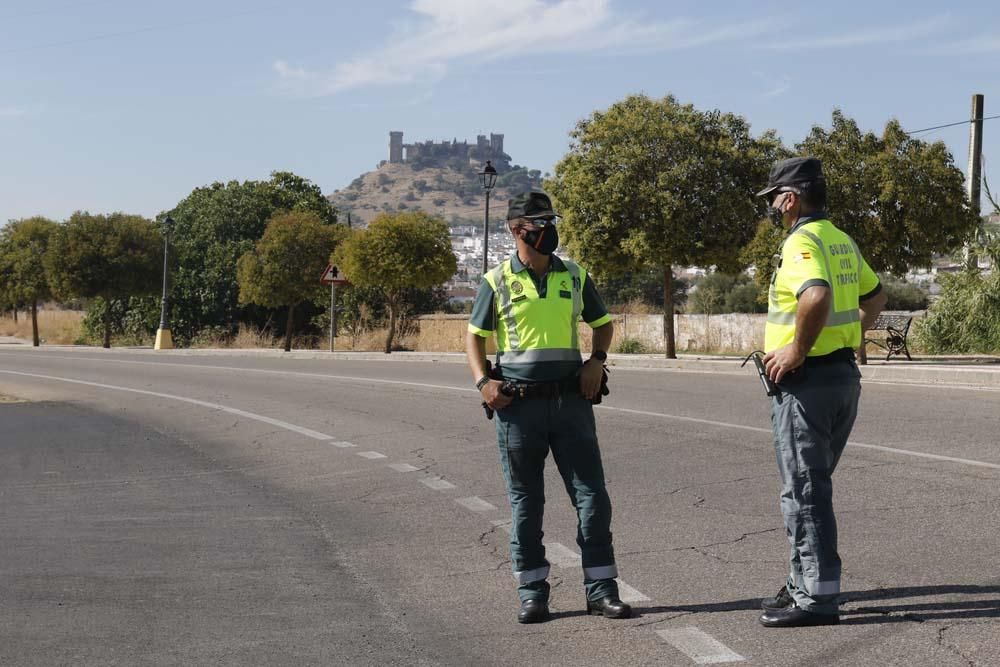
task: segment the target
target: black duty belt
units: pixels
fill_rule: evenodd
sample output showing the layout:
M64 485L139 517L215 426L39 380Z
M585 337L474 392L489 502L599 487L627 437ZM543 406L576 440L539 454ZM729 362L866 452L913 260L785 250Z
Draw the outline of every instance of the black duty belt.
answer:
M529 383L510 381L504 383L505 389L509 389L511 396L523 399L550 398L556 398L564 394L579 393L579 380L576 376L555 382L535 382Z
M815 366L824 365L841 362L849 362L855 360L855 354L853 349L849 348L842 348L829 354L817 356L807 357L804 363L805 366Z

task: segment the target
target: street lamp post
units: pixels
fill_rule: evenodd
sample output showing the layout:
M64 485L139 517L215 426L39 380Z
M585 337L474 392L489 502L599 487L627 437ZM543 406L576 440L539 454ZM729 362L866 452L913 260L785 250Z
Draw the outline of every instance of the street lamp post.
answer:
M489 218L489 206L491 190L494 188L497 177L497 172L488 159L482 172L479 173L482 185L485 191L485 212L483 242L483 276L489 271L488 259Z
M161 310L161 318L154 346L154 350L173 349L173 343L168 321L168 257L169 237L174 224L173 218L169 216L163 220L164 250Z

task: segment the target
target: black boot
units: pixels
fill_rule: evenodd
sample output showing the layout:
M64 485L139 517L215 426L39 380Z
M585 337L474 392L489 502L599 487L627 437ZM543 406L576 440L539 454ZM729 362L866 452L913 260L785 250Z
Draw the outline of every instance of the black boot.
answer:
M763 599L761 602L761 608L767 611L784 609L790 606L794 601L788 591L787 586L783 586L775 597Z
M759 622L766 627L802 627L815 626L838 625L840 621L839 614L819 614L806 611L794 603L787 608L767 611L759 617Z
M602 615L607 618L618 619L623 619L631 617L631 607L627 604L623 602L616 596L608 596L599 600L593 601L588 600L587 605L587 612L591 615Z
M546 600L530 599L522 602L520 610L518 614L518 622L524 624L542 622L549 619L549 608Z

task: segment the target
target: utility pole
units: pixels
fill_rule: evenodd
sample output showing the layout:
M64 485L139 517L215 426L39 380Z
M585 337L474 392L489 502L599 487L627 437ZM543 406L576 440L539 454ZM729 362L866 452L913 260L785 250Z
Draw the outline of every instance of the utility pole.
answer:
M972 97L972 112L970 126L969 161L967 175L967 190L970 206L978 220L980 216L982 148L983 120L984 116L984 95L975 93ZM965 246L965 259L967 268L975 268L978 264L978 259L970 244Z

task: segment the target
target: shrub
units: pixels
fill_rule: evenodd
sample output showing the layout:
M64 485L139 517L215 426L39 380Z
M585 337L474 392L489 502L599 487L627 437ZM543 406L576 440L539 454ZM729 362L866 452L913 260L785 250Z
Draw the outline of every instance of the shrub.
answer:
M929 301L929 292L921 286L901 280L895 279L890 276L880 276L880 280L888 300L886 310L912 311L927 309Z
M645 345L640 340L632 338L623 338L618 344L615 349L616 353L629 354L643 354L647 352Z

